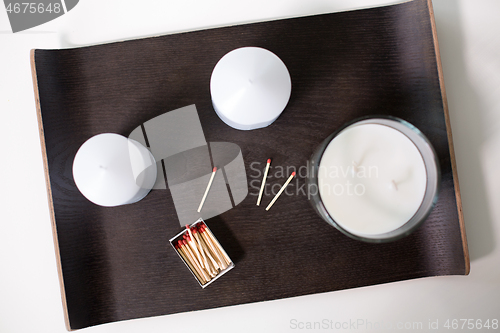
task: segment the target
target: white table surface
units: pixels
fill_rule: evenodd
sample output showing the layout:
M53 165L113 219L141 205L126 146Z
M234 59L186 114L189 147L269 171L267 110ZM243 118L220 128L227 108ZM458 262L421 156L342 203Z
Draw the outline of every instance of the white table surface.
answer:
M422 331L428 331L429 322L439 321L439 331L454 331L443 327L447 319L500 319L500 162L500 0L434 0L434 6L450 112L471 260L471 272L469 276L434 277L280 300L107 324L85 329L89 332L285 332L308 331L306 322L336 321L344 326L340 331L373 331L384 332L389 330L352 325L357 319L380 325L393 325L394 330L405 325L422 322ZM60 18L24 32L12 34L6 12L0 4L0 122L2 129L0 136L0 332L65 332L61 300L48 207L29 61L29 49L34 48L53 48L79 46L239 23L331 12L395 2L386 0L329 1L325 0L173 0L112 1L82 0L75 8ZM318 331L337 331L323 326Z

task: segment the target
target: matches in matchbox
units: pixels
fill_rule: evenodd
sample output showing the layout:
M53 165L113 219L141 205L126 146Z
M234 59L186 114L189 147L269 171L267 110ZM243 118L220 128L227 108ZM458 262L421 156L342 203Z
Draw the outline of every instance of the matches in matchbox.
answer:
M199 283L202 288L204 288L234 267L234 264L203 220L201 218L191 225L186 225L186 229L171 239L170 242L179 256L184 262L193 275Z

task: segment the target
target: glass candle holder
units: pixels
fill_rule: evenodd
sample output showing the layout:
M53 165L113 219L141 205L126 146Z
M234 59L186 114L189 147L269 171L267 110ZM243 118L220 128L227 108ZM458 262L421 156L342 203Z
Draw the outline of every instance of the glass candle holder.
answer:
M309 199L316 212L327 222L349 237L366 242L377 243L393 241L408 235L421 225L431 212L437 201L440 182L440 168L436 153L428 139L413 125L399 118L388 116L360 118L348 123L332 134L317 147L310 160L311 170L308 174Z

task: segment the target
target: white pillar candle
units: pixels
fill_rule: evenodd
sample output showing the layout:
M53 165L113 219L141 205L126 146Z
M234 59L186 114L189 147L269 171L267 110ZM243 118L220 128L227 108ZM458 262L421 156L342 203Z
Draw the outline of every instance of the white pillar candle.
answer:
M362 124L348 127L335 137L328 145L321 158L318 173L318 183L320 196L325 208L336 223L345 230L355 235L363 237L372 237L393 231L401 227L411 219L420 207L426 193L427 173L421 152L405 134L389 126L378 124Z
M210 88L213 106L219 117L228 125L238 130L250 130L265 127L274 122L283 111L289 100L291 92L291 81L289 73L283 61L273 53L265 49L256 47L244 47L232 51L223 56L216 65L211 76Z
M73 175L77 188L86 198L97 205L110 207L134 203L144 198L150 191L156 181L157 169L155 160L149 150L136 141L132 140L120 135L111 133L103 133L95 136L87 140L78 150L73 163Z

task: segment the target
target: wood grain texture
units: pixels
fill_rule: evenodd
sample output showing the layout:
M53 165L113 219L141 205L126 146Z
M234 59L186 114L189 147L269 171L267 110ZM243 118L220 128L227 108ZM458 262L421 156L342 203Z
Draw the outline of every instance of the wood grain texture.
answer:
M448 133L448 138L454 183L460 227L461 231L465 262L465 274L468 275L470 271L470 262L466 232L460 192L459 181L456 161L452 136L452 132L447 99L441 60L434 15L433 8L431 0L427 0L430 14L433 37L436 53L436 57L440 86L442 94L443 106L445 116L447 133Z
M468 259L464 232L461 228L458 185L453 163L446 108L430 8L427 0L417 0L393 6L236 26L68 50L34 50L35 90L39 97L42 143L47 163L48 183L70 327L76 329L107 322L289 297L429 276L468 273ZM85 140L98 133L111 132L127 135L140 124L162 113L191 104L196 104L207 142L232 141L242 148L251 194L235 208L206 222L236 264L234 269L206 289L201 289L167 241L180 230L169 189L154 191L137 204L109 208L96 206L86 200L77 189L72 178L71 167L76 151ZM369 244L352 240L324 222L314 212L301 188L305 181L301 175L289 185L298 195L281 197L269 212L255 205L260 181L252 162L259 162L262 170L268 157L273 159L273 176L278 166L298 168L305 165L314 148L326 137L347 121L369 114L393 115L413 123L430 139L438 154L443 177L438 204L422 227L404 239L389 244ZM239 131L226 126L216 115L211 104L209 86L211 72L218 60L230 50L243 46L262 46L278 55L288 67L292 80L292 94L289 104L278 120L267 128L251 131ZM269 184L282 184L287 174L267 180ZM265 206L273 196L268 194L262 201Z
M42 154L47 193L52 230L58 272L64 314L66 329L71 331L66 300L66 296L62 271L58 240L57 231L52 193L48 164L43 125L40 104L38 86L34 56L35 52L31 49L30 57L32 76L33 81L38 124Z

